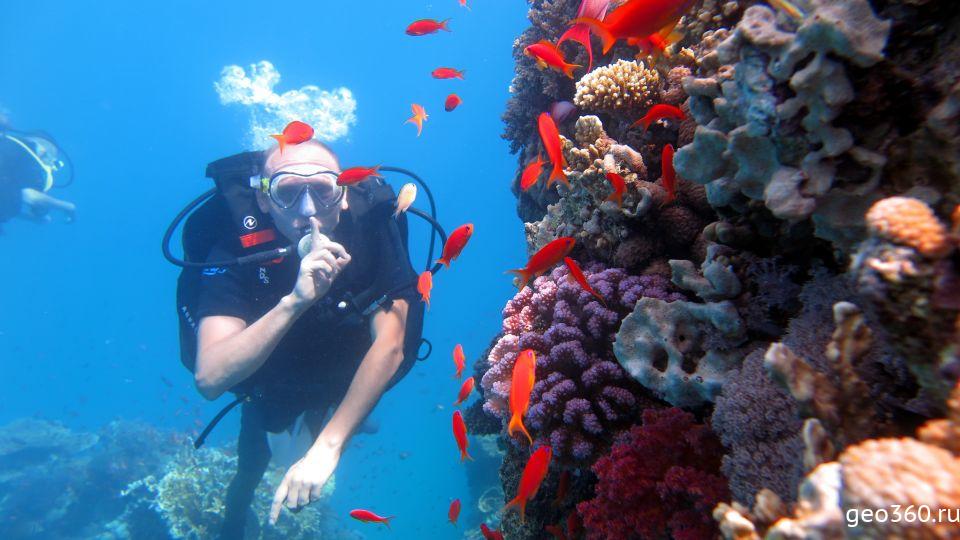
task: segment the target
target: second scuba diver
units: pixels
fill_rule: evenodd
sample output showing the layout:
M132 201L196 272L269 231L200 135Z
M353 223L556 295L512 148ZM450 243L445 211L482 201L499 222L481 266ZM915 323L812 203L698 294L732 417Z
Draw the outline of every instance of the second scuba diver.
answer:
M51 222L51 212L60 212L69 223L75 216L75 204L56 198L49 194L50 189L55 187L55 176L66 166L58 154L62 153L50 139L40 134L31 134L14 130L4 123L0 121L0 224L14 217L19 217L40 223Z

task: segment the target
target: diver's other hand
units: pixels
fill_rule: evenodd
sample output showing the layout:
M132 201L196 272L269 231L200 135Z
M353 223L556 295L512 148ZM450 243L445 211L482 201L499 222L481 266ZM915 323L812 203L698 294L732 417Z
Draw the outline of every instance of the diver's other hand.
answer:
M53 209L62 213L66 222L73 222L75 218L76 208L74 204L51 196L43 192L30 188L25 188L21 190L21 197L24 208L24 216L34 221L48 223L52 220L49 214Z
M341 244L331 241L321 234L319 230L319 221L310 217L313 239L310 251L301 259L299 272L296 284L292 293L295 304L301 307L308 307L326 294L342 270L351 260L350 256Z
M336 468L341 454L340 447L335 447L325 445L321 448L314 447L302 458L290 467L280 485L276 491L270 513L270 524L275 525L283 505L292 511L296 511L317 500L321 497L323 487Z

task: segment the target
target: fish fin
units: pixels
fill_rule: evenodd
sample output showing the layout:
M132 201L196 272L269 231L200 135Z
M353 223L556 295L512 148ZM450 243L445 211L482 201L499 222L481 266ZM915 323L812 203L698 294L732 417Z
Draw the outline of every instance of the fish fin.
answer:
M520 283L518 287L518 291L523 289L525 285L526 286L530 279L530 273L523 269L515 269L509 270L506 273L514 274L519 277Z
M574 79L574 75L573 73L574 69L582 67L581 65L575 64L565 64L563 70L564 74L568 76L569 78Z
M383 522L389 530L390 526L390 520L394 518L396 516L390 516L383 518L382 524Z
M514 431L519 430L527 437L532 447L534 441L523 423L522 418L519 414L514 414L511 418L508 427L508 435L512 437L514 433Z
M448 22L452 19L448 18L440 22L440 28L446 31L451 32L452 32L448 26Z
M277 140L279 147L281 156L282 155L286 145L286 139L284 135L280 134L272 134L271 137Z
M571 23L580 23L584 24L600 38L603 45L603 49L602 53L606 54L615 43L616 39L606 27L603 22L594 18L580 17L572 20Z
M450 261L446 260L446 259L442 257L436 261L436 263L440 263L445 265L448 269L450 265Z
M464 460L474 461L474 459L469 455L468 451L465 449L461 451L461 462L466 461Z

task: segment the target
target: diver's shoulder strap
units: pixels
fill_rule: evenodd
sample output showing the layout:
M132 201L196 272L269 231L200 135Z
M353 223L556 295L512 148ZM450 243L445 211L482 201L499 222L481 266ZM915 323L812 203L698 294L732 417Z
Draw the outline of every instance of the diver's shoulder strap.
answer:
M223 181L231 181L242 180L247 181L251 176L260 175L263 158L263 151L247 151L219 159L208 164L206 168L205 176L212 179L222 188L220 184Z

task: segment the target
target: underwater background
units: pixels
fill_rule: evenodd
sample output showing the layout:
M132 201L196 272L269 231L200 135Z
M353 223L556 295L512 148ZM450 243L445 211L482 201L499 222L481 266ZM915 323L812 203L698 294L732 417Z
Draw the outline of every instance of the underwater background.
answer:
M322 499L297 515L284 511L278 526L251 526L249 538L481 538L480 522L512 539L683 539L958 538L960 530L960 3L942 0L470 0L429 2L297 3L23 3L0 8L0 112L16 129L49 131L74 161L76 183L51 192L78 204L75 224L3 223L0 279L0 538L213 538L221 520L224 487L233 473L239 414L232 412L197 453L189 442L229 398L205 403L179 359L174 293L178 270L160 256L160 236L182 206L210 186L203 167L216 158L271 144L269 137L293 119L310 123L347 166L383 164L410 168L430 183L445 230L473 222L476 231L459 260L437 274L424 332L434 351L379 403L372 416L377 432L354 437ZM474 462L460 463L449 423L457 388L451 352L459 342L478 385L463 409ZM508 434L514 374L533 352L535 381L522 417L531 438ZM418 18L450 19L450 31L410 38L403 28ZM411 262L422 271L429 230L411 217ZM283 468L266 476L253 509L261 523ZM390 529L349 519L353 507L395 516ZM505 271L550 258L519 291ZM578 15L594 19L561 45L559 62L543 46L567 35ZM406 122L413 102L428 110L421 137ZM434 80L429 72L442 65L466 70L465 80ZM531 483L534 457L551 448L544 478ZM645 11L627 32L613 27L624 13ZM526 491L526 515L500 508ZM464 502L457 526L446 520L453 499ZM450 91L464 99L453 113L441 110ZM542 174L524 176L541 158ZM388 176L395 189L408 179Z

